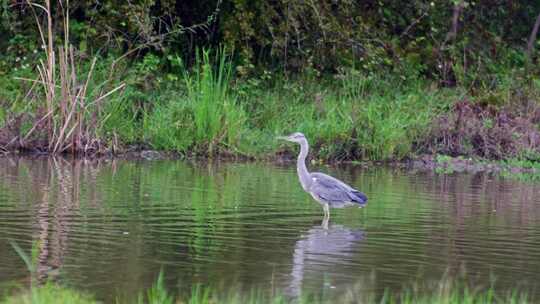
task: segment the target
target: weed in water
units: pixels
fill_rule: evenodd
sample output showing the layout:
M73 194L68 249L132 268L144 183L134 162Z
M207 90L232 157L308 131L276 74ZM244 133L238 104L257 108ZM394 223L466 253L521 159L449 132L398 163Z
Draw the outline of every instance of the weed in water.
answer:
M20 294L8 297L1 301L0 303L7 304L94 304L98 303L92 297L81 292L62 287L54 283L48 282L41 286L32 288L28 291L23 290Z
M40 285L37 281L37 259L39 247L39 243L34 243L32 247L32 255L28 256L21 247L14 242L10 242L13 248L24 262L31 275L30 289L25 289L21 288L19 292L14 295L6 296L0 303L5 304L86 304L97 303L91 296L81 292L66 288L57 284L48 281Z
M139 293L137 302L140 304L174 304L174 297L169 294L164 284L164 275L163 271L160 271L159 275L156 281L152 287L146 291L146 297L143 293Z

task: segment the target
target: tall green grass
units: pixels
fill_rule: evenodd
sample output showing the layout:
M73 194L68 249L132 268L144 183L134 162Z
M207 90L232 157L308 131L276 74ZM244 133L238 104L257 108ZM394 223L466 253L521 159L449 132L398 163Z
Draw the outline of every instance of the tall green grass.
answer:
M248 121L251 129L261 130L262 133L275 135L299 131L305 133L311 143L313 155L317 158L335 160L358 159L377 160L400 159L416 153L417 144L428 132L430 125L435 118L449 108L458 98L459 90L435 90L428 81L417 78L406 80L389 75L383 76L365 75L353 70L347 70L337 79L317 81L298 79L292 81L282 80L270 87L256 89L242 101L248 104L254 102L258 104L247 107L253 110ZM276 151L280 147L267 145L267 150ZM266 137L261 136L261 140L270 140Z
M145 137L155 149L171 149L186 154L194 153L198 154L213 155L219 152L237 152L238 143L245 124L246 114L234 95L230 90L232 64L224 49L216 53L217 62L214 61L209 50L205 50L197 59L192 71L184 70L182 77L182 90L175 95L169 94L170 99L159 101L153 110L146 114L144 122Z
M163 272L160 272L158 277L154 285L145 292L140 292L137 299L137 304L146 304L144 303L153 304L171 304L175 303L174 297L168 292L165 286L164 281L164 276ZM121 302L118 299L117 302Z
M173 79L160 86L150 95L148 105L140 110L142 122L133 113L133 105L125 98L120 97L108 106L110 113L106 121L108 138L112 134L122 143L148 143L153 149L177 151L184 155L246 155L263 158L285 148L274 137L296 131L301 131L307 135L312 145L312 154L317 158L331 160L360 159L378 160L403 158L415 153L416 145L425 135L431 122L458 98L459 90L435 90L427 80L412 77L404 79L390 75L365 75L352 69L346 70L332 79L307 77L287 78L280 75L265 76L255 81L236 78L233 72L233 64L225 49L215 51L207 50L200 51L192 68L188 69L177 57L179 69ZM128 96L131 89L128 85L125 91Z

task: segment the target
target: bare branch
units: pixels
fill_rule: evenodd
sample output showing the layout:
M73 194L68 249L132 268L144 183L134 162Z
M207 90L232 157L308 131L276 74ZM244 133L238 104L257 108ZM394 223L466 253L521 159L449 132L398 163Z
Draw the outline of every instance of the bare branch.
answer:
M426 15L427 17L428 11L426 10L408 26L407 27L400 35L399 38L401 38L408 34L409 31L417 24L418 24Z

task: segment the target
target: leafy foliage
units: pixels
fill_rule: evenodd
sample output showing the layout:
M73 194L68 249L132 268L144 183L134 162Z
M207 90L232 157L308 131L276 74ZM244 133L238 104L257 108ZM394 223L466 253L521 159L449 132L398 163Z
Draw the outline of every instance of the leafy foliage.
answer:
M107 52L120 53L137 50L131 54L141 57L148 50L166 55L175 54L194 60L194 49L198 47L217 47L224 44L237 52L240 65L249 69L251 64L263 64L293 71L314 68L320 71L335 71L340 67L356 64L369 71L414 66L429 75L440 77L449 82L453 81L455 64L473 65L479 59L498 59L507 47L524 46L540 8L537 1L514 1L492 0L480 1L420 0L400 2L386 0L378 1L284 1L207 0L203 1L155 0L129 2L76 0L69 2L72 21L71 34L74 44L82 52L90 55ZM18 57L27 56L40 47L36 43L38 35L32 10L24 1L15 3L3 0L0 6L1 21L0 26L0 48L3 52L2 64L6 67ZM59 20L62 15L61 1L53 1L54 19ZM56 33L62 28L61 23L55 23ZM459 7L455 27L452 19L456 12Z

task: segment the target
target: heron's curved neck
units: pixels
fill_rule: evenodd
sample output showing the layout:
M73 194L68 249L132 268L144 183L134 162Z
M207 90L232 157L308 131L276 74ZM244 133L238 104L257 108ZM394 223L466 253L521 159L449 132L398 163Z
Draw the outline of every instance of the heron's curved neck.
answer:
M302 185L305 190L308 190L311 184L311 179L305 163L309 148L308 145L307 141L303 140L305 141L300 142L301 150L299 156L298 154L297 166L297 170L300 181Z

